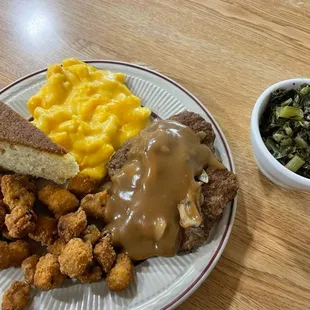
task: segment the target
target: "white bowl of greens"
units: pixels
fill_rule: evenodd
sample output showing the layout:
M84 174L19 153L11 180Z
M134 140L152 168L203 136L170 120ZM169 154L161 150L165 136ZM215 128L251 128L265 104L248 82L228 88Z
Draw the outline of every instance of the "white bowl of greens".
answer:
M252 113L251 122L251 139L255 158L258 166L262 173L274 183L283 187L304 190L310 190L310 79L302 78L298 78L281 81L269 87L261 94L257 100Z

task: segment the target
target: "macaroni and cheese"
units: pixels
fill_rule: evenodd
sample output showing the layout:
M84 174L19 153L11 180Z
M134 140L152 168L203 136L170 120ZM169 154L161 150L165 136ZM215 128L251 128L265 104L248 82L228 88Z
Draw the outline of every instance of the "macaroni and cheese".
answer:
M125 84L125 75L121 73L113 73L109 71L102 71L74 58L63 59L62 65L56 64L49 66L46 76L47 80L37 94L30 98L27 104L29 110L34 119L32 123L45 133L55 142L67 149L76 159L80 167L80 172L98 180L103 178L106 174L105 165L114 151L120 147L126 140L134 136L148 124L151 111L145 107L141 107L139 98L132 94Z

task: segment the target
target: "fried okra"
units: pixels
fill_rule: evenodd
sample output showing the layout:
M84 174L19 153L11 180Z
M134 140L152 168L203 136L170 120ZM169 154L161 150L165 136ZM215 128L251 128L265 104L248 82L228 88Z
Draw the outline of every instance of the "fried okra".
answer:
M66 245L62 251L59 257L60 269L63 274L67 275L71 278L76 278L83 274L90 265L91 265L93 256L92 253L92 246L88 243L84 242L81 238L72 238Z
M44 291L51 290L60 286L63 282L66 276L62 274L60 270L60 266L57 257L49 253L44 256L40 258L36 266L34 277L34 285L38 288Z
M87 224L87 220L85 212L83 210L79 209L78 211L64 215L59 218L58 225L58 231L59 237L63 239L67 242L69 242L69 240L73 238L78 237L85 231Z
M16 206L11 212L11 213L6 215L5 222L7 228L10 236L14 238L23 238L29 233L35 230L36 226L37 217L33 210L28 207L22 206Z
M29 245L30 251L32 255L36 254L40 256L42 256L46 251L46 247L41 245L39 242L35 241L30 238L26 238L27 244Z
M2 270L10 267L10 259L8 243L3 241L0 241L0 270Z
M24 274L25 281L29 284L32 285L34 280L34 276L36 268L36 266L39 260L39 256L37 255L32 255L24 260L21 265L22 270Z
M86 268L88 269L81 275L77 277L78 279L82 284L95 282L100 280L102 276L102 271L100 267L101 266L91 266L90 268Z
M1 186L1 182L2 178L5 174L1 173L1 167L0 170L0 198L2 201L3 197Z
M81 207L85 212L87 216L99 219L104 219L104 212L107 199L107 191L103 191L105 192L101 192L94 194L90 194L84 197L81 202Z
M77 175L69 179L67 187L67 189L78 197L82 198L83 197L88 194L89 194L93 193L96 189L98 184L95 180L86 175L80 174Z
M52 254L53 254L58 257L60 255L66 244L66 243L63 239L59 238L58 238L51 244L47 247L47 251Z
M12 174L10 175L4 175L1 179L1 189L4 197L3 200L5 204L9 207L11 211L16 207L20 206L25 207L32 208L35 201L35 186L28 176L16 174Z
M42 246L46 246L51 244L52 243L53 243L57 236L57 220L53 218L46 216L40 216L40 215L37 217L37 221L35 230L30 233L29 234L29 238L36 241L41 243Z
M8 211L2 199L0 199L0 227L2 227L5 222L5 217L8 212Z
M83 240L86 242L88 242L93 245L100 239L101 234L99 230L96 226L97 225L88 225L86 228L86 229L83 234Z
M6 226L4 224L1 228L1 233L4 238L11 241L15 241L18 239L13 237L9 234L9 233Z
M112 291L119 291L123 290L129 286L133 279L134 269L134 267L130 259L126 254L122 253L117 255L117 258L116 263L112 269L111 269L107 275L106 281L108 288Z
M7 290L4 294L2 300L2 310L25 310L28 305L30 301L30 285L24 282L18 281L13 281L9 288Z
M109 234L108 234L104 237L95 245L94 250L94 256L95 258L101 266L104 272L107 273L110 271L114 263L116 256L116 254L113 248L111 238Z
M30 247L28 243L26 241L22 240L18 240L8 244L8 250L9 250L7 254L9 256L10 262L10 266L20 266L23 261L28 257L31 255Z
M55 216L57 218L68 213L76 210L79 206L79 202L77 198L69 191L54 184L50 184L41 189L38 193L39 200L44 203Z
M0 270L8 268L14 266L20 266L23 260L30 256L31 255L30 250L30 248L27 242L22 240L18 240L13 242L9 243L2 241L0 241Z

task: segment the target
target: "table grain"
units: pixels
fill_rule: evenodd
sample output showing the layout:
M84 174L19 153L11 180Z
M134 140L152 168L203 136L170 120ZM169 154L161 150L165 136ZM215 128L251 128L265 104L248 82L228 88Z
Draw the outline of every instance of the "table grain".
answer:
M33 1L1 0L0 5L0 88L25 75L71 56L83 59L110 59L144 64L159 71L178 81L198 97L207 107L219 123L227 138L233 154L240 185L237 214L230 239L217 265L210 275L191 297L179 306L179 310L192 309L310 309L310 194L282 189L269 182L258 170L253 158L249 130L251 111L258 96L269 85L283 79L310 75L310 2L306 0L230 0L222 1L206 0L162 1L112 0L108 1L60 0Z

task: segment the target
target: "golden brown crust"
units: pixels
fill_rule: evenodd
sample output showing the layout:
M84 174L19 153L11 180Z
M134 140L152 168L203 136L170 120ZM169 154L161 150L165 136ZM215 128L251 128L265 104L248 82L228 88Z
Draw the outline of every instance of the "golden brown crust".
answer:
M58 218L63 215L76 210L79 206L79 202L77 198L70 192L66 189L60 187L55 184L50 184L39 190L38 195L40 201L47 205L50 211L54 214L56 218Z
M104 272L107 273L110 271L113 265L116 258L116 254L112 246L112 241L110 235L107 235L99 241L94 248L94 256L95 258L101 266Z
M14 266L14 267L19 266L20 266L23 261L28 257L31 255L30 250L29 244L25 241L21 240L18 240L13 242L9 243L2 241L0 241L0 270L8 268Z
M38 216L35 230L30 233L29 234L29 238L36 241L41 243L42 246L46 246L54 242L54 241L57 237L57 220L53 218L46 216Z
M10 258L8 254L9 252L9 247L7 242L1 241L0 242L0 270L2 270L8 268L10 265Z
M6 254L9 258L10 262L10 266L20 266L25 259L31 255L30 248L29 244L26 241L22 240L17 240L17 241L9 243L8 246L8 253Z
M106 281L108 288L112 291L119 291L123 290L129 286L133 279L134 269L134 267L130 259L126 254L122 253L117 255L117 260L115 265L110 271L107 276Z
M91 265L93 256L92 253L92 246L88 243L84 242L82 239L76 238L72 238L66 245L62 251L59 257L60 268L62 273L67 275L71 278L75 278L83 274L90 265Z
M37 255L32 255L24 260L22 263L21 267L24 274L25 281L29 284L32 285L33 283L34 276L37 263L39 259L39 256Z
M2 227L5 221L5 217L8 212L7 208L6 207L6 206L1 198L0 199L0 227Z
M8 230L9 235L14 238L23 238L29 233L35 230L36 227L37 217L33 210L27 207L22 206L18 206L13 209L11 213L6 215L5 220L5 224Z
M87 220L85 212L81 209L78 210L78 211L67 214L60 217L58 223L58 231L59 237L63 239L67 242L69 242L69 240L73 238L78 237L85 231L87 224Z
M95 191L98 186L98 182L95 180L86 175L81 174L77 174L77 175L73 177L68 180L67 189L77 196L77 197L81 198L88 194L95 192Z
M86 229L83 234L83 239L84 241L89 243L93 245L100 239L101 235L101 234L97 226L92 224L87 226Z
M11 285L6 291L3 296L2 303L2 310L24 310L28 306L30 299L30 286L26 283L19 281L13 281Z
M47 251L52 254L53 254L58 257L60 255L66 244L66 243L63 239L59 238L55 240L56 241L47 247Z
M1 170L2 169L0 165L0 200L4 199L3 198L3 196L1 186L1 182L2 178L5 174L6 173L2 173Z
M100 267L98 266L92 266L92 267L85 271L81 276L77 277L78 279L82 284L95 282L100 280L102 276L102 271Z
M6 142L17 145L21 145L54 154L61 155L67 154L67 151L63 148L55 143L49 138L41 131L17 113L13 110L7 105L0 101L0 148L1 146L1 142Z
M55 288L60 286L64 282L65 276L60 272L60 268L57 257L49 253L44 256L40 258L36 266L34 278L34 285L38 288L42 290L47 291Z
M36 191L35 185L28 176L19 174L11 174L2 176L1 181L1 188L3 196L4 196L3 201L9 208L12 211L15 207L20 206L32 208L35 201L35 189Z
M105 213L105 207L107 199L107 191L105 190L106 191L95 193L97 194L90 194L86 196L81 200L81 204L80 206L85 212L87 216L92 217L98 219L104 219Z

